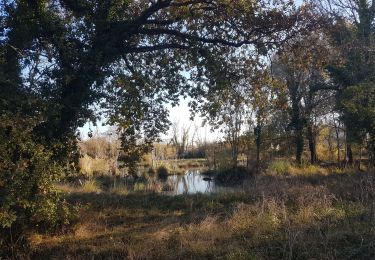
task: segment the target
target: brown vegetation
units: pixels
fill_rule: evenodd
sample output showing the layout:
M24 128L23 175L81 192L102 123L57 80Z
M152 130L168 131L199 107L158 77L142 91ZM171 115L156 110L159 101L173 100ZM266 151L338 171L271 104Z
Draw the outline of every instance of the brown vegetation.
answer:
M206 195L201 194L171 197L153 193L131 193L127 195L107 192L102 193L72 192L65 197L69 202L82 204L82 211L79 221L74 227L72 232L54 235L35 233L29 236L29 240L32 246L31 257L39 258L80 259L84 258L141 259L190 259L213 258L236 259L262 258L285 259L315 258L322 259L373 258L375 250L375 203L373 199L375 195L375 180L373 175L368 173L340 173L321 169L320 172L305 174L295 172L291 175L271 173L258 176L249 184L244 192L225 193Z

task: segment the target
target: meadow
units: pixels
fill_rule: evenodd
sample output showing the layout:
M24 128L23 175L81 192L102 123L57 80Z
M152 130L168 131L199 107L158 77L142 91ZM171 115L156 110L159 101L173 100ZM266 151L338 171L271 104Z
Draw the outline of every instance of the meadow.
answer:
M100 184L91 189L84 189L66 185L59 185L66 201L79 206L77 217L68 229L54 234L39 232L30 233L28 237L31 247L28 257L42 259L204 259L348 259L352 258L367 259L375 257L375 179L373 174L349 169L344 171L336 168L307 167L303 169L277 163L270 166L266 173L260 174L246 180L245 190L233 192L171 196L152 190L132 190L122 193L117 189L100 189Z

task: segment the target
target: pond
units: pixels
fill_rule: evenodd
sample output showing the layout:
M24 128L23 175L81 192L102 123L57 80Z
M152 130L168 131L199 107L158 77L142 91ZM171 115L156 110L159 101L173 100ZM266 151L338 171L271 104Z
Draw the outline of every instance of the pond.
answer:
M244 189L242 185L233 186L229 187L220 185L214 181L215 180L201 173L200 170L189 170L183 175L174 175L168 176L167 181L170 185L173 191L168 191L167 193L174 195L186 194L207 193L221 192L240 191Z

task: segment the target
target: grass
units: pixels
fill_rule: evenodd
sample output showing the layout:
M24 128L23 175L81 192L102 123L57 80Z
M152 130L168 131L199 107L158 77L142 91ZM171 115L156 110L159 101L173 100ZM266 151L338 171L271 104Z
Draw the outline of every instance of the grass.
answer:
M97 180L87 180L87 182L86 180L82 186L82 192L92 193L96 193L101 191L99 186L97 182L95 181Z
M245 192L230 193L166 196L155 193L130 191L124 194L113 191L97 193L79 191L66 193L66 200L74 204L82 204L83 208L79 221L69 232L54 235L39 233L29 234L31 248L29 257L44 259L89 259L93 258L128 259L302 259L310 258L325 259L375 258L375 180L373 175L368 173L336 173L328 170L325 174L318 173L279 175L275 174L258 175Z
M344 172L346 173L351 172L355 172L354 168L349 168L343 169L332 167L323 167L318 165L304 164L302 166L298 166L286 160L274 160L269 164L267 169L267 173L273 175L279 175L299 176L314 175L318 174L323 175L327 175L331 173L340 173Z

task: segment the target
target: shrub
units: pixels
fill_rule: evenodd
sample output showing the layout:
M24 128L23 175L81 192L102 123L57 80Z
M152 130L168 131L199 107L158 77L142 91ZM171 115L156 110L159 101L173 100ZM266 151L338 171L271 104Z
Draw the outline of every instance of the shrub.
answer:
M248 178L253 175L252 174L246 167L241 166L237 166L237 167L219 170L216 176L216 180L220 182L222 184L230 184L228 185L234 184L238 184L242 182L247 178Z
M268 170L269 172L274 174L281 175L286 175L290 173L290 168L291 166L289 162L287 161L274 161L269 165Z
M109 173L110 168L107 159L99 158L97 158L92 160L92 169L93 175L104 175Z
M116 181L116 176L102 175L95 177L94 181L95 179L94 185L95 183L98 189L100 189L99 188L107 190L111 188L114 184Z
M40 229L44 231L56 231L66 225L70 224L74 218L74 207L62 200L60 195L55 188L53 183L59 180L67 170L62 165L55 162L56 156L51 147L58 149L64 145L55 142L48 150L43 144L35 142L35 138L33 135L33 122L29 122L28 119L22 120L9 120L0 114L0 223L0 247L5 251L13 251L14 241L22 241L25 233L32 229Z
M164 166L159 166L157 169L157 174L159 178L163 179L167 178L169 173L167 168Z
M0 228L5 228L9 227L16 222L23 225L42 222L47 223L52 227L56 225L57 205L60 201L59 196L52 184L55 181L63 174L63 168L54 163L51 158L52 154L45 149L42 145L34 143L26 133L12 131L7 137L3 136L0 139L8 141L0 143L0 157L2 162L0 166L0 199L1 203L0 214Z

